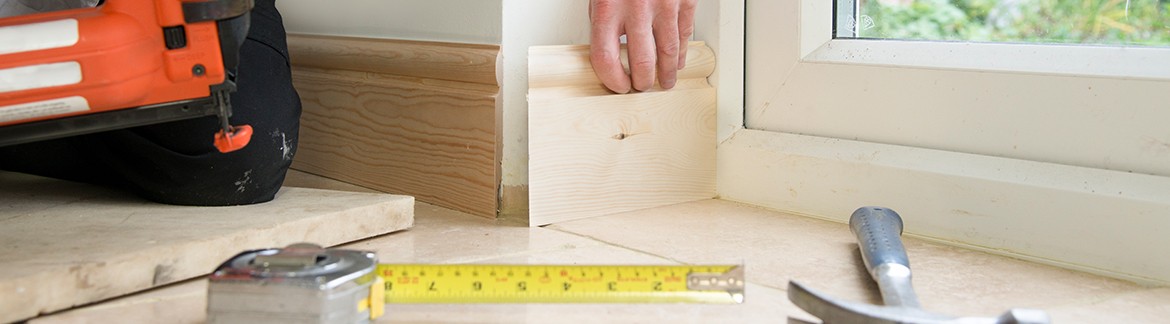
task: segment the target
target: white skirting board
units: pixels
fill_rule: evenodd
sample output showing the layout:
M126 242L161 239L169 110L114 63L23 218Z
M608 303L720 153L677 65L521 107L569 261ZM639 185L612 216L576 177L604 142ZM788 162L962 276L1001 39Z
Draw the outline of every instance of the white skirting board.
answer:
M718 147L718 192L721 198L845 223L856 208L875 204L895 209L904 218L906 234L1004 255L1150 284L1170 284L1170 218L1170 178L1158 176L952 152L756 130L742 130Z

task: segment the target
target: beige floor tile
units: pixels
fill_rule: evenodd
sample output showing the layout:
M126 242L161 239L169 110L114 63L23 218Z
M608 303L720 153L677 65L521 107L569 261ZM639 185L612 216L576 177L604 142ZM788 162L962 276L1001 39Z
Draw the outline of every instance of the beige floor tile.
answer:
M467 263L513 255L523 255L541 251L572 250L581 247L603 245L601 243L578 236L545 229L511 225L423 203L417 203L415 209L415 224L410 230L373 240L365 240L341 246L342 248L372 251L378 254L380 263ZM368 191L372 190L293 170L288 173L284 185L289 186L352 191Z
M705 201L537 228L511 226L421 203L417 204L414 229L349 244L344 247L377 251L383 262L412 263L603 264L746 263L749 283L744 305L651 304L389 305L386 317L378 322L414 323L784 323L788 315L807 320L812 318L788 302L784 288L793 277L817 289L846 300L877 302L877 293L861 266L854 239L845 225L798 217L724 201ZM1128 283L911 239L905 240L914 267L918 292L928 310L959 315L995 315L1011 307L1039 307L1050 311L1056 323L1145 323L1170 318L1170 289L1144 289ZM37 319L34 323L139 322L193 323L204 319L206 281L192 281Z
M195 279L162 287L96 304L37 318L28 322L32 324L85 323L173 323L177 324L194 323L201 323L205 320L207 279Z
M745 262L748 280L775 288L785 288L789 279L794 278L815 288L846 297L861 298L872 297L862 284L868 280L861 267L853 261L856 248L847 228L836 224L806 218L792 217L762 209L748 207L733 203L712 200L551 225L550 228L578 234L625 247L675 259L687 263L707 263L737 260Z
M864 271L854 238L846 225L790 215L726 201L711 200L557 224L550 228L583 235L624 247L689 263L704 263L741 257L747 265L747 280L783 290L791 278L808 286L845 300L870 303L881 303L875 286ZM1140 288L1130 283L922 241L910 238L905 240L915 277L916 288L926 309L940 313L970 316L993 316L1013 307L1044 308L1094 300Z
M420 203L416 209L416 227L410 230L354 243L344 247L377 251L384 262L437 263L558 264L677 264L670 260L549 229L497 225L492 221ZM651 323L670 322L693 323L727 322L746 323L782 323L789 314L810 318L787 301L783 291L750 283L747 289L746 303L739 305L649 304L601 304L467 305L389 305L387 315L380 322L425 323L505 323L522 322L539 323L558 322ZM36 323L111 322L162 322L195 323L205 320L206 279L167 287L37 319Z
M543 251L570 250L581 247L602 245L602 243L571 234L539 228L501 225L494 221L419 202L416 206L416 225L408 230L374 240L365 240L345 245L341 247L377 252L380 262L389 263L469 263L512 255L521 255Z
M807 320L812 318L787 301L784 291L757 285L749 284L746 288L746 303L733 305L673 304L556 304L498 305L388 305L387 317L378 322L393 323L681 323L784 323L789 315L794 314L800 318Z
M1170 322L1170 288L1154 288L1123 294L1102 300L1084 304L1072 305L1051 309L1050 314L1054 323L1163 323Z

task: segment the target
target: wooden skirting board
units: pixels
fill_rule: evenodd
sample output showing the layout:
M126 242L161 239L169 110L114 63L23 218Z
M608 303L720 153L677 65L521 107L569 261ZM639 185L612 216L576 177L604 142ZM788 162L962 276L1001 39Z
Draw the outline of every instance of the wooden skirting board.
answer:
M413 198L405 196L296 188L284 188L271 203L234 207L191 207L163 205L149 202L124 192L89 185L0 171L0 245L0 323L7 323L172 283L207 274L228 258L245 250L283 246L291 243L308 242L331 246L408 228L413 224Z
M659 89L641 93L617 95L607 91L593 73L587 46L553 46L531 47L529 54L529 224L538 225L710 198L715 195L716 109L716 90L705 80L715 69L714 53L702 43L689 44L686 68L679 72L679 81L674 89L667 91Z
M496 65L499 47L492 45L475 45L324 36L288 35L293 68L293 80L304 107L299 148L292 168L386 192L411 195L422 201L484 217L495 217L498 204L498 120L497 103L499 88L496 76Z

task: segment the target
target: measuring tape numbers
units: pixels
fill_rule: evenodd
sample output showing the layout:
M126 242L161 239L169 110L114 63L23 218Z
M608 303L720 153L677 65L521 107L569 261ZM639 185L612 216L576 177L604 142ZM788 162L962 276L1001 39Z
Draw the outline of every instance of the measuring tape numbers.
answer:
M650 265L466 265L379 264L376 272L384 281L383 285L386 303L644 303L677 302L712 303L742 303L744 296L743 267L733 265L686 265L672 266Z

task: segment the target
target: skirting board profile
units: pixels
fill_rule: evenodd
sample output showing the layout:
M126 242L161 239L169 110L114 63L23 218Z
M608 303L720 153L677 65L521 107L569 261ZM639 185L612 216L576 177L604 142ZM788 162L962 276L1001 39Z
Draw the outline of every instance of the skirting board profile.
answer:
M900 212L908 235L1008 256L1150 284L1170 284L1170 238L1165 231L1170 225L1170 178L1158 176L891 145L754 130L742 130L718 147L718 191L721 198L846 223L854 208L877 204Z
M288 35L293 68L293 81L302 99L303 111L299 150L294 160L294 169L386 192L410 195L424 202L494 219L498 208L498 122L497 105L500 89L495 76L499 46L408 41L330 36Z
M607 91L594 74L589 61L589 48L585 46L550 46L532 47L529 51L529 224L533 226L710 198L714 196L715 174L716 90L705 81L714 69L714 54L704 43L690 43L686 68L679 72L679 81L674 89L618 95Z

